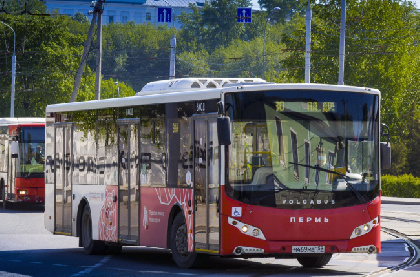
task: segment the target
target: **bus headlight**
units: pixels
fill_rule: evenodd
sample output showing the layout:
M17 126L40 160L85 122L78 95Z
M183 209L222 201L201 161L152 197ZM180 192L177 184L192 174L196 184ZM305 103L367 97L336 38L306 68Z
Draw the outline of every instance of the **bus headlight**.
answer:
M263 233L259 228L252 226L248 224L245 224L237 220L230 217L228 217L228 223L232 226L236 228L246 235L264 240L266 240L266 239Z
M19 195L24 195L28 194L28 191L26 190L19 190Z
M256 237L259 236L260 232L260 230L258 229L254 229L252 233L254 234L252 235Z
M368 232L370 230L370 226L367 224L366 223L363 227L363 231L366 232Z
M355 228L350 238L351 239L364 235L368 233L372 230L372 228L378 225L379 223L379 217L376 217L376 218L367 223L366 223Z

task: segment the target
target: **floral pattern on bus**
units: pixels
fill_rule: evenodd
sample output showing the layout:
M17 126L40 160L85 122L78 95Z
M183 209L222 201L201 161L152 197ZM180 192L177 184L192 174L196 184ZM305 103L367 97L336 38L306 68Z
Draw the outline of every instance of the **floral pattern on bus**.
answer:
M118 230L117 226L118 220L118 212L117 208L118 202L114 201L118 192L118 186L107 186L105 192L105 203L101 209L100 218L98 226L99 230L98 235L98 240L117 242L118 240Z
M186 189L164 188L155 188L158 197L161 204L166 205L173 205L178 202L182 207L184 214L186 217L186 222L188 233L188 251L192 253L194 248L193 241L193 231L192 233L193 225L193 213L191 212L192 208L188 204L189 200L193 201L193 189Z

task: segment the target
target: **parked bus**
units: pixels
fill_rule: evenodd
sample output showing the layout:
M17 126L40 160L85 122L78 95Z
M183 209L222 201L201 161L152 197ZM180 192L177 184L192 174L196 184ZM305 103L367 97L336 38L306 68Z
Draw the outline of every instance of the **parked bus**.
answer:
M224 257L262 257L295 258L305 267L322 267L328 263L333 253L379 253L381 249L380 238L380 166L390 165L390 143L380 143L380 92L374 89L316 84L285 84L267 83L260 79L199 79L189 78L149 83L133 97L51 105L46 108L46 185L45 226L52 233L79 237L79 244L89 254L120 251L122 246L132 245L170 249L175 262L179 267L188 268L196 263L198 255L206 254Z
M17 203L27 203L44 204L44 191L45 187L44 178L44 174L45 132L45 118L0 118L0 198L3 202L3 207L6 208Z

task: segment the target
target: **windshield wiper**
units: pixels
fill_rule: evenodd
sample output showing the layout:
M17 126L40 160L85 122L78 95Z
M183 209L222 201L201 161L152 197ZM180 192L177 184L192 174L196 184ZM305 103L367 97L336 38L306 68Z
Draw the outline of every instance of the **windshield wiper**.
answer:
M318 165L313 166L311 165L297 163L291 162L288 163L291 164L297 165L314 169L325 172L338 175L344 178L346 178L348 177L344 174L334 171L323 168L322 168Z
M346 182L347 185L361 202L364 203L366 202L364 198L360 193L359 191L355 189L353 185L347 181L349 177L344 174L334 171L323 168L322 168L318 165L313 166L305 164L296 163L292 162L288 162L291 164L297 165L314 169L325 172L338 175L344 178Z

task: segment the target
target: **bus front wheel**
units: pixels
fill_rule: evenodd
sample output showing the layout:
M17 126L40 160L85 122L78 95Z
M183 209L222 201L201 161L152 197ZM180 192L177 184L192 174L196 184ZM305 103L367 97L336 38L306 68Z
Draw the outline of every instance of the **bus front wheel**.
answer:
M182 213L178 213L174 220L171 228L170 239L170 243L172 254L173 259L177 266L181 268L189 268L194 266L196 262L197 258L197 252L188 252L188 238L187 227L184 215Z
M105 243L102 241L96 241L92 239L92 228L91 211L89 205L87 204L84 208L82 215L81 227L82 242L82 246L83 246L85 251L88 255L101 254L105 252Z
M332 256L331 252L327 254L316 255L310 256L298 257L297 259L300 264L305 267L309 267L318 268L325 266L330 260Z

